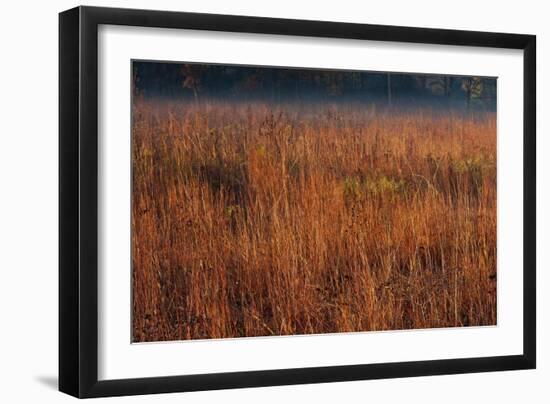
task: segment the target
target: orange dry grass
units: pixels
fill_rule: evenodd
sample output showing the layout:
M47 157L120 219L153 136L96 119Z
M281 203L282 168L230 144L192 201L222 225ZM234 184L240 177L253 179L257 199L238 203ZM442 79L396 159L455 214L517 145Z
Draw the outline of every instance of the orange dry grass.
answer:
M481 116L440 115L433 113L379 113L359 107L280 108L274 106L212 103L199 105L151 104L137 102L133 112L133 202L132 235L133 283L133 341L146 341L343 332L496 324L496 121L494 113Z

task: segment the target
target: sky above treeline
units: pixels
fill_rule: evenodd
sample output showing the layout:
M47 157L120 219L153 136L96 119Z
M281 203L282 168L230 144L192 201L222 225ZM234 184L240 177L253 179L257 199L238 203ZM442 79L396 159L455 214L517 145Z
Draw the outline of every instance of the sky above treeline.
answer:
M496 78L465 76L338 70L212 64L132 61L132 87L134 95L145 98L179 98L183 100L220 99L231 101L259 100L269 102L314 102L324 101L333 103L353 101L357 102L395 104L424 104L462 106L479 109L496 110Z

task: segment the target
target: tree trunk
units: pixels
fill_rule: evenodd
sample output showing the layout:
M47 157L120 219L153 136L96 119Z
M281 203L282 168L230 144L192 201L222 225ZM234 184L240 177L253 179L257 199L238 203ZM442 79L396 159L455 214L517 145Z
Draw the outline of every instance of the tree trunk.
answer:
M392 103L391 85L391 74L389 73L387 73L387 89L388 105L391 105Z

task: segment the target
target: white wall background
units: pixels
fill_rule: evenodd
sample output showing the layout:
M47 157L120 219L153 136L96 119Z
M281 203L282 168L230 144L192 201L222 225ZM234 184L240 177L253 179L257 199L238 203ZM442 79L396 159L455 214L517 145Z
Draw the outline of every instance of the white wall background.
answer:
M55 3L32 1L6 3L2 6L0 81L0 264L2 272L0 286L0 401L8 403L28 402L55 403L69 402L71 398L56 391L57 377L57 129L57 13L79 3L62 0ZM550 148L550 140L544 135L550 131L550 118L544 113L550 109L550 77L543 72L550 72L550 27L547 22L548 11L543 1L527 0L512 2L463 0L445 5L436 0L391 0L380 2L364 2L349 0L334 2L283 0L268 2L249 0L203 0L186 4L180 1L158 0L154 1L91 1L88 5L143 8L281 17L443 28L530 33L538 36L538 208L538 370L325 384L119 398L108 401L124 403L174 403L184 401L192 403L314 402L318 403L379 401L416 403L504 402L523 402L544 403L550 401L550 351L547 344L550 339L550 275L543 269L550 264L550 213L544 207L550 205L550 185L545 179L550 169L550 160L542 154Z

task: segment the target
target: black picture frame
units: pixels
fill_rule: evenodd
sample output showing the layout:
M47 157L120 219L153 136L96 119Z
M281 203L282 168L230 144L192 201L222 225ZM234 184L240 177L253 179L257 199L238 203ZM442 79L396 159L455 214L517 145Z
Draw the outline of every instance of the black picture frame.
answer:
M59 14L59 390L80 398L299 384L510 370L535 368L536 364L536 201L536 36L526 35L329 22L144 10L78 7ZM524 160L523 218L524 222L523 299L523 351L522 355L305 368L210 374L203 374L100 381L98 375L98 123L98 28L102 24L301 36L517 49L523 50L524 65L523 124Z

